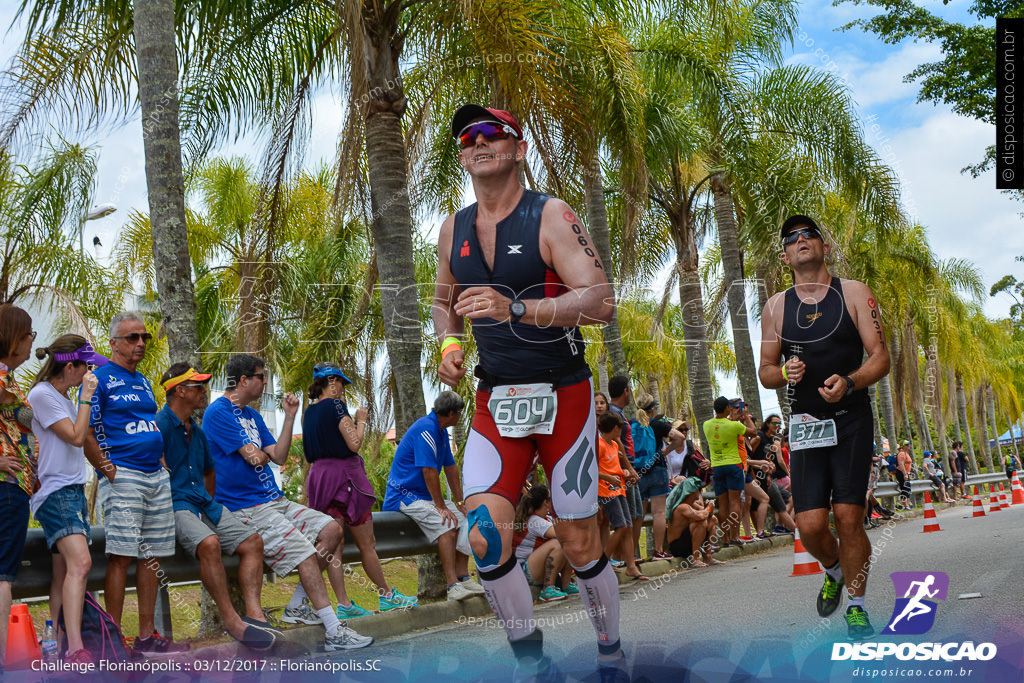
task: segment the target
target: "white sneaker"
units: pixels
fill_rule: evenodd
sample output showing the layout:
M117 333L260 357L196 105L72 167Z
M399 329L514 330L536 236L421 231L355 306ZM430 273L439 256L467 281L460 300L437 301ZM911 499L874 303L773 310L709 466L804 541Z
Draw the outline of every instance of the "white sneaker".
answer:
M281 619L282 622L294 624L318 625L322 623L320 619L308 598L303 598L299 608L286 608Z
M363 636L347 626L343 621L338 631L333 637L329 635L325 637L325 651L347 650L363 648L373 643L374 639L368 636Z
M457 582L447 589L447 599L460 601L476 595L476 593L468 589L464 583Z
M485 590L483 586L471 577L464 581L458 582L469 591L476 594L484 594Z

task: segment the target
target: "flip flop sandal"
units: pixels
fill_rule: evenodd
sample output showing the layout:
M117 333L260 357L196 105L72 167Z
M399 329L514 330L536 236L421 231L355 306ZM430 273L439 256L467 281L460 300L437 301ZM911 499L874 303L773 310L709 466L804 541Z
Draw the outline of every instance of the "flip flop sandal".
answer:
M273 646L276 641L275 636L269 631L253 626L247 625L241 639L229 633L232 638L248 648L257 651L263 651L268 650Z
M712 558L707 564L707 566L724 565L726 562L716 559Z
M705 568L709 566L708 564L698 560L698 561L691 562L689 566L692 568Z
M650 578L642 574L640 575L631 577L631 581L635 582L638 581L650 581Z

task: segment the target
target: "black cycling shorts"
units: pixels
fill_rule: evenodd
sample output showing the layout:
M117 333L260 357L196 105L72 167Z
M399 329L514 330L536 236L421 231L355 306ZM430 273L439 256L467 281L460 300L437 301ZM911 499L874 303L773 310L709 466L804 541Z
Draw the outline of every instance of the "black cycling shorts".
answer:
M831 504L839 503L865 506L867 490L873 455L873 419L869 411L856 410L834 417L837 431L837 444L833 446L792 451L790 464L792 492L795 512L829 508Z

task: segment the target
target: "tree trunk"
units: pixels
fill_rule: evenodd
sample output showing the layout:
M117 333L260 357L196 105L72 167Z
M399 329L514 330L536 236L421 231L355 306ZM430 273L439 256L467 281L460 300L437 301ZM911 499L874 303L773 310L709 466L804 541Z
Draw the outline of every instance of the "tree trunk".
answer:
M684 207L680 221L673 221L673 232L676 243L677 263L680 274L680 303L684 341L686 348L687 374L690 387L691 406L696 422L692 427L699 433L703 453L711 453L703 429L703 422L714 417L713 406L714 401L706 334L706 325L698 263L698 252L696 247L692 218Z
M756 272L757 277L756 284L759 310L763 316L763 311L767 303L769 296L767 284L767 273L763 267ZM788 387L785 386L775 389L777 399L784 421L788 424L791 413L788 399L787 388Z
M178 72L176 59L175 4L170 0L137 0L134 4L134 34L136 47L147 186L154 256L155 275L164 332L167 338L171 363L185 361L199 369L194 291L189 254L179 127Z
M931 444L931 437L927 419L924 408L924 400L919 373L918 346L914 326L913 318L908 318L905 324L904 330L905 350L904 348L907 376L909 380L913 414L922 450L934 450Z
M610 235L599 155L595 152L591 157L589 165L590 171L585 178L585 190L590 232L614 295L616 291L610 245ZM601 329L605 348L611 363L613 375L628 375L629 371L623 347L616 307L608 324Z
M888 438L891 451L895 452L897 449L898 435L896 424L891 385L888 373L877 384L878 397L881 416L885 426L886 437Z
M751 344L745 298L745 280L731 194L725 178L719 173L712 176L711 185L714 198L714 209L717 226L725 280L728 284L727 299L737 366L737 372L743 397L756 421L763 417L760 401L757 368Z
M608 368L608 355L605 347L603 347L598 358L598 385L597 389L606 394L607 396L607 390L609 377Z
M926 350L927 366L926 364L927 387L932 414L937 434L937 444L932 445L941 455L940 467L946 476L951 476L948 463L948 447L946 433L947 429L944 409L942 403L942 393L941 388L945 386L944 375L938 361L938 351L937 340L933 337Z
M397 32L397 13L388 13L379 17L364 9L369 15L364 17L365 76L370 97L366 113L365 130L372 214L372 228L381 288L381 302L388 355L395 382L394 408L396 433L401 435L426 412L423 396L421 361L422 349L421 330L412 243L413 227L409 203L405 140L400 120L407 106L399 70L402 41Z
M418 571L418 590L417 597L421 603L438 601L446 599L446 578L438 554L431 554L417 555L416 559Z
M974 405L977 418L979 441L986 466L987 473L994 473L993 463L988 434L989 432L984 404L984 387L979 387L974 396L975 400Z
M972 470L972 474L979 474L979 469L974 449L968 416L966 396L964 389L962 376L958 373L956 375L956 397L959 420L962 425L962 433L964 437L964 442Z
M985 391L985 406L987 410L988 420L994 440L994 455L992 459L997 469L1003 467L1003 459L999 439L1000 435L995 408L994 395L991 385L987 383Z
M883 445L881 428L882 420L877 417L878 402L876 399L877 387L875 391L869 391L869 396L871 412L873 419L873 436L875 445L874 452L879 455L883 450Z
M646 378L646 390L657 402L661 403L660 394L660 383L658 375L651 373L649 373Z

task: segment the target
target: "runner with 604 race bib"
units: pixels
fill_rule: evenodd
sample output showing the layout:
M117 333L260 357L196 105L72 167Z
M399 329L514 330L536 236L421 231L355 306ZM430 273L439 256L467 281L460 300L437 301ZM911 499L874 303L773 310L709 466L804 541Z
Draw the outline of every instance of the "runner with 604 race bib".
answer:
M841 604L844 583L851 599L846 615L849 637L856 640L874 634L864 607L870 545L862 524L873 451L873 425L867 388L888 373L890 364L880 312L871 290L864 283L831 277L824 262L830 248L817 224L809 217L797 215L786 220L781 229L785 263L793 269L795 286L770 298L763 310L760 380L767 389L788 386L790 409L791 484L798 528L805 548L826 568L826 578L815 605L821 618L831 615ZM838 542L829 529L829 506L834 514Z
M470 541L487 598L507 633L516 661L517 677L559 678L552 663L543 653L542 636L532 620L532 597L526 577L517 564L512 545L514 509L526 477L539 457L550 484L557 536L580 581L580 592L598 636L598 665L613 677L625 667L618 634L618 588L616 578L603 553L596 521L597 497L596 433L591 373L586 363L580 325L608 322L613 312L612 291L586 228L564 201L525 189L518 181L517 170L528 148L517 120L507 112L467 104L455 114L451 128L461 147L460 162L471 177L478 202L447 218L440 231L433 321L443 350L439 378L454 387L466 374L461 342L465 317L470 319L479 355L476 407L466 446L463 473Z

